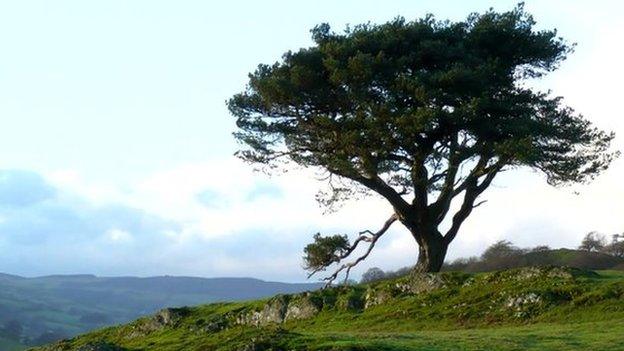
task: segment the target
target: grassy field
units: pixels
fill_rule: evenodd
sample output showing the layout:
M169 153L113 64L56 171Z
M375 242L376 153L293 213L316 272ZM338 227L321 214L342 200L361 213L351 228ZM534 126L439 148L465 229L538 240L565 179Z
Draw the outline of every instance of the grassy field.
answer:
M140 319L128 325L104 329L47 347L40 350L109 350L224 350L495 350L624 350L624 276L621 272L605 271L597 273L553 267L549 268L529 268L481 274L448 273L408 277L365 285L342 287L303 294L277 296L271 299L237 303L210 304L192 308L166 310L154 316Z

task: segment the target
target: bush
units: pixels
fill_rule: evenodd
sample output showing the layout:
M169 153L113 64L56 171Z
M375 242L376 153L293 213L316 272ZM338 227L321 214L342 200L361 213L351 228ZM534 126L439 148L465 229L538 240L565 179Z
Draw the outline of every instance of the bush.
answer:
M384 271L379 268L375 267L368 269L364 274L363 274L361 279L361 283L368 283L381 280L387 277Z

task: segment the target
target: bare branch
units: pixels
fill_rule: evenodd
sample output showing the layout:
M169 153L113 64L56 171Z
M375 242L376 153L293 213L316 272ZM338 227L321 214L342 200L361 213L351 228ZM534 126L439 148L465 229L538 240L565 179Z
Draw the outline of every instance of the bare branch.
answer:
M478 207L487 202L489 200L483 200L481 201L476 204L472 206L473 209Z
M384 234L385 234L390 227L399 217L395 214L394 214L387 219L382 228L378 231L373 233L372 231L368 230L360 232L360 236L351 246L351 247L340 256L340 260L347 258L357 247L362 242L368 242L369 245L365 253L353 261L348 263L343 264L331 275L323 279L326 283L325 287L330 286L337 278L340 273L346 269L344 281L348 281L349 274L351 269L369 256L379 238ZM318 271L318 270L311 273L308 277L309 277Z
M474 206L474 204L478 196L490 185L494 178L505 165L505 160L501 159L485 169L487 173L479 172L474 173L474 176L469 176L462 185L465 185L465 191L463 203L460 208L453 217L451 227L443 237L447 244L454 239L458 232L460 227L473 210L475 208L483 203L483 201ZM479 184L479 178L484 176L484 178Z

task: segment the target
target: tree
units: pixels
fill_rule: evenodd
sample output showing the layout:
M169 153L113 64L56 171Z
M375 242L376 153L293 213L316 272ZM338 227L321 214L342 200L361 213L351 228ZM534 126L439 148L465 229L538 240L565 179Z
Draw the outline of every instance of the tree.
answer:
M507 240L500 240L488 247L481 256L480 266L482 270L490 271L493 270L507 269L518 266L527 265L520 262L526 262L526 258L523 254L527 251L524 249L520 249Z
M510 257L516 255L522 254L523 250L515 246L510 242L506 240L500 240L490 246L485 250L481 256L481 260L484 261Z
M545 245L539 245L527 250L530 252L547 252L552 250L549 246Z
M326 171L329 191L322 192L319 201L330 208L341 201L364 195L375 194L385 198L392 208L389 218L379 231L363 231L351 244L346 235L335 235L333 248L320 234L305 249L304 264L312 275L336 264L337 270L325 280L332 282L342 271L347 277L351 268L367 257L379 239L397 221L409 231L419 248L417 270L439 272L449 246L474 208L483 202L477 200L501 171L524 166L541 171L551 185L589 181L605 169L616 154L609 149L613 134L596 129L589 121L563 104L562 99L526 87L524 82L555 70L573 49L552 30L535 31L533 18L519 5L510 12L499 13L491 10L482 14L472 14L463 22L438 21L432 16L410 22L400 17L382 25L362 24L340 33L332 32L328 24L317 25L312 31L314 46L284 53L282 60L270 65L262 64L251 74L245 91L235 95L228 101L229 110L235 116L238 129L234 134L243 146L236 154L248 162L269 168L288 169L292 164ZM345 264L358 247L367 244L364 254ZM444 232L440 225L447 216L451 220Z
M585 235L579 247L579 251L580 250L591 252L598 252L602 251L606 244L604 236L598 232L592 231Z
M385 272L379 268L377 267L373 267L369 269L362 275L361 282L363 283L367 283L376 281L381 280L385 278Z
M607 245L603 248L603 251L608 254L617 257L624 258L624 233L620 234L613 234L611 243Z

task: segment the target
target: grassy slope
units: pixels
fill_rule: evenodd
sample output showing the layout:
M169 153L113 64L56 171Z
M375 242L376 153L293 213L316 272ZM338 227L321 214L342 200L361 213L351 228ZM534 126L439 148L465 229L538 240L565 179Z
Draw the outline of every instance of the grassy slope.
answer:
M61 330L63 335L72 336L107 325L126 323L144 315L153 313L166 306L179 306L228 300L242 300L270 296L280 292L296 292L321 286L317 284L293 284L266 282L255 279L241 278L216 278L212 279L181 277L156 277L146 278L124 277L97 277L89 275L53 276L34 278L26 278L0 273L0 326L11 320L18 320L24 328L24 336L33 339L48 330ZM8 346L11 342L6 338L0 340L0 351L14 350L16 346ZM101 321L88 321L83 318L90 315L100 316Z
M245 303L211 304L179 311L179 315L167 323L155 324L155 317L141 319L128 325L100 330L50 347L45 350L78 350L86 345L88 350L399 350L546 350L577 349L615 350L622 349L624 324L624 274L616 272L602 272L598 275L556 268L552 269L524 269L472 275L453 273L380 282L367 286L345 287ZM236 324L237 318L276 304L288 300L290 305L304 306L309 302L321 308L319 313L310 318L288 321L281 324L270 323L260 327ZM377 300L378 304L364 309L364 303Z

